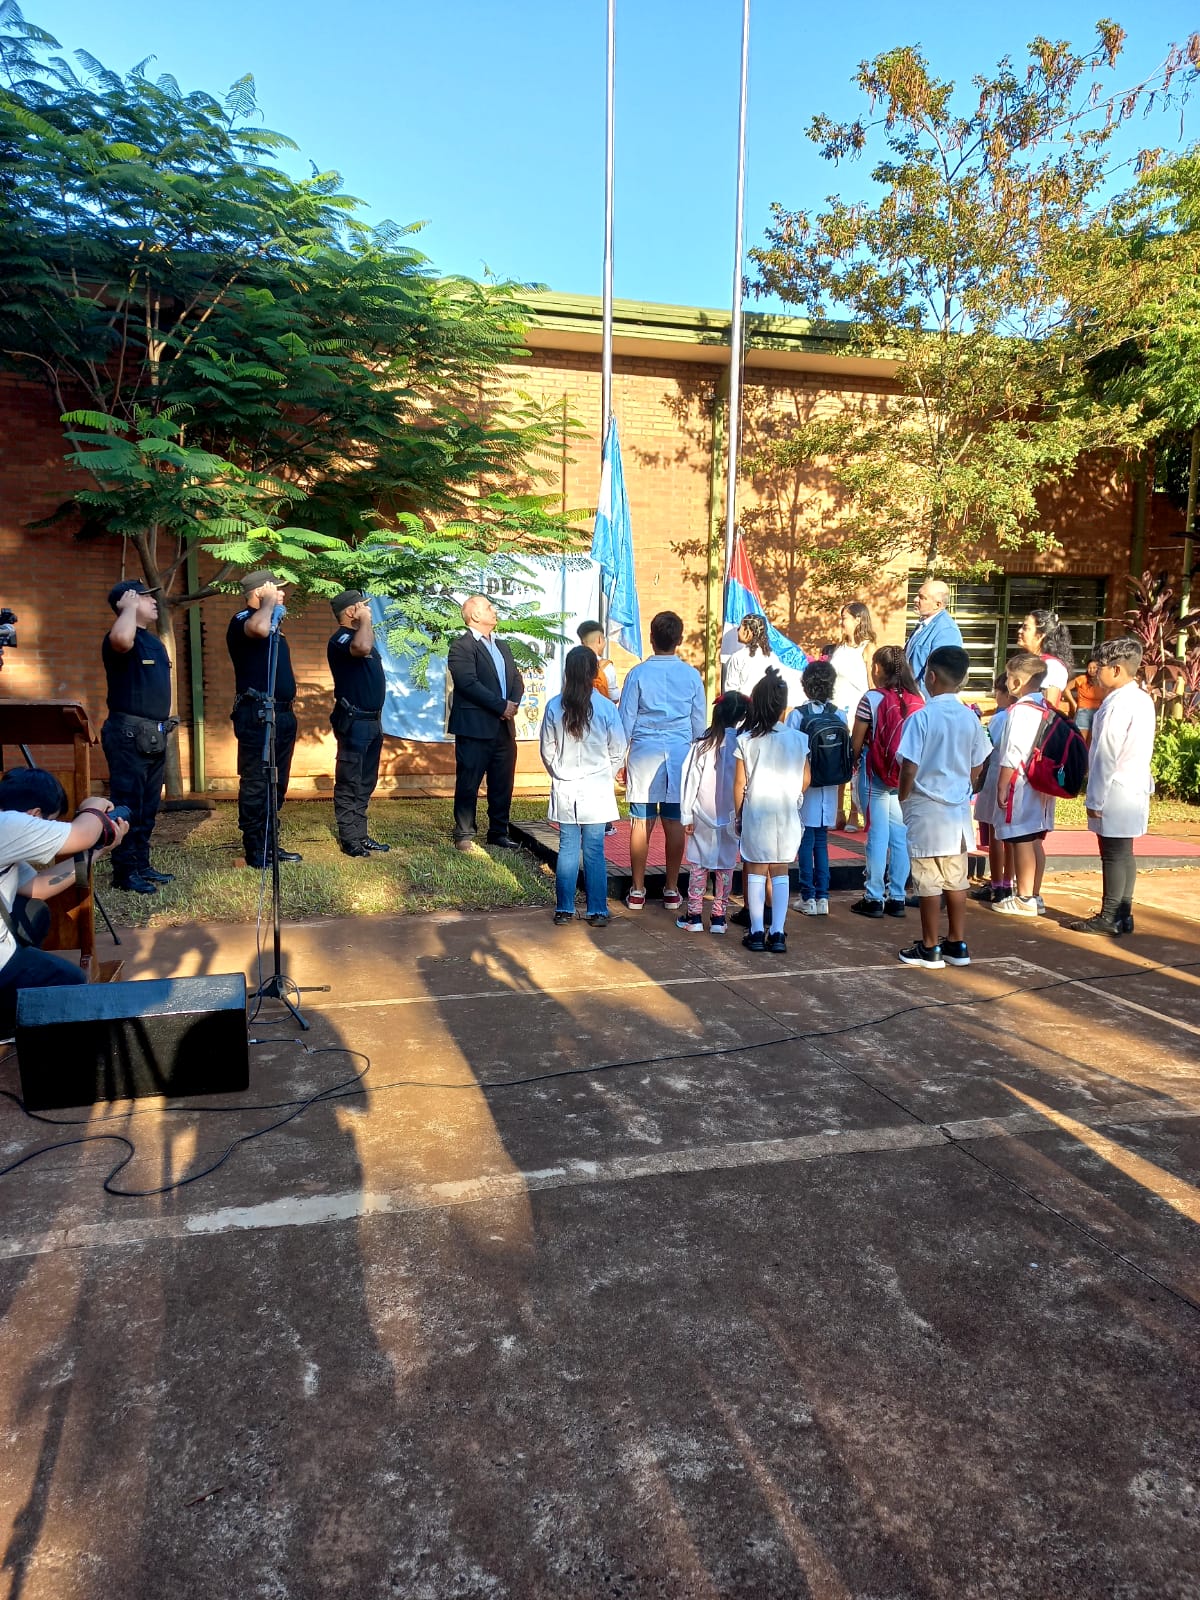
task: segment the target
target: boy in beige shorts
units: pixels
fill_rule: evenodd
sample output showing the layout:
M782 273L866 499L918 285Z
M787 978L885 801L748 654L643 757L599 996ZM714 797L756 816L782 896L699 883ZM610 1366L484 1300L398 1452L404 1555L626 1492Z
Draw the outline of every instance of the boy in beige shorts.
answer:
M944 646L931 652L925 671L926 705L906 719L897 752L900 762L899 800L908 835L912 874L920 903L921 936L915 944L897 953L901 962L933 969L970 964L965 932L969 850L973 839L972 793L991 746L979 717L956 697L969 671L969 656L960 646ZM945 895L949 938L940 940L941 899Z

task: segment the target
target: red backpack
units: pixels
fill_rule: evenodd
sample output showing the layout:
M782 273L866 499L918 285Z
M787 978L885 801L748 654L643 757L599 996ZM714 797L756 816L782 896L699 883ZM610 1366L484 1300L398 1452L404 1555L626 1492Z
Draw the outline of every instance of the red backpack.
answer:
M1088 748L1080 733L1066 717L1047 704L1040 707L1041 722L1029 756L1023 768L1030 787L1042 794L1055 798L1076 797L1086 783L1088 772Z
M905 720L924 705L923 697L893 687L882 690L882 698L875 712L870 740L867 750L867 771L887 788L893 790L898 788L900 777L900 765L897 752Z

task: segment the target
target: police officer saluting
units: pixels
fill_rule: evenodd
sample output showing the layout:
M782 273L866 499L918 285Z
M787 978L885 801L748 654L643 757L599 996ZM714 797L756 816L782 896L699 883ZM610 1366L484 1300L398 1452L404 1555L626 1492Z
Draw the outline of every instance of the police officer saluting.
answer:
M385 674L376 644L370 604L358 590L348 590L330 601L339 628L328 641L327 656L334 683L335 702L330 720L337 739L334 796L334 811L341 850L351 857L362 857L391 848L368 836L367 809L377 783L382 742L381 713L385 697Z
M107 599L116 617L101 646L107 681L108 717L102 728L101 740L109 770L111 803L130 809L129 831L112 852L113 887L143 894L154 894L160 884L171 882L173 875L154 870L150 861L150 843L162 792L167 738L173 723L170 718L171 702L170 659L162 642L151 629L158 615L157 600L140 580L124 580L112 588Z
M235 673L236 695L231 716L238 745L239 818L248 867L270 865L268 830L269 772L263 757L269 677L270 634L275 608L283 603L283 589L271 571L257 569L240 580L246 606L232 618L227 630L227 645ZM296 686L287 640L279 629L275 687L276 749L279 805L284 802L296 736L296 722L293 709ZM279 862L300 862L301 854L279 848Z

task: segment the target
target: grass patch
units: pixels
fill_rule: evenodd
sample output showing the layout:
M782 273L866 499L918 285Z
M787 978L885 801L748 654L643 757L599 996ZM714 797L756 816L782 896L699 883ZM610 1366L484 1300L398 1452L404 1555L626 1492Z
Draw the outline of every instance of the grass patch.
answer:
M1187 825L1200 828L1200 805L1185 801L1153 796L1150 807L1150 831L1167 832L1172 826ZM1056 804L1056 828L1086 831L1088 822L1083 795L1075 799L1059 799Z
M301 851L304 861L281 867L282 915L287 920L550 905L554 897L552 875L528 852L497 851L483 856L461 854L452 843L450 800L377 800L370 811L373 836L392 847L389 853L364 860L345 857L339 849L329 802L289 802L283 812L282 835L285 847ZM176 876L153 897L113 890L106 870L100 870L98 887L114 924L135 927L170 927L201 921L253 922L258 916L261 874L244 866L234 804L220 804L212 812L178 812L161 816L154 838L154 865ZM531 815L545 814L545 800L531 802Z

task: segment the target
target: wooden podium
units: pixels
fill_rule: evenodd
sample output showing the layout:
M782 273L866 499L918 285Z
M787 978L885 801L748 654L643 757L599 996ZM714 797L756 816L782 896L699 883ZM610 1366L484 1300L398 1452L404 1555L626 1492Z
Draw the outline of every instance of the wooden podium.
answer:
M24 764L24 751L46 751L45 765L59 777L67 794L69 810L74 813L90 793L90 747L97 742L84 709L78 702L0 700L0 766L16 765L14 755ZM52 916L52 928L43 948L51 950L79 950L81 967L92 981L111 981L118 976L122 963L95 961L94 898L91 867L79 865L76 884L46 902ZM70 757L57 759L49 753L70 750Z

